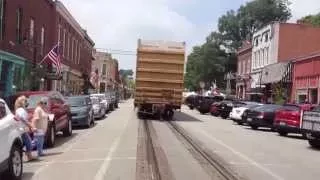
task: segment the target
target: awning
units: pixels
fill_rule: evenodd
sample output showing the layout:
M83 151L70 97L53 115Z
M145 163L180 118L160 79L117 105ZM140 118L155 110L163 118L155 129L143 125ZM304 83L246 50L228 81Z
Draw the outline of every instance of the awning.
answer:
M281 63L277 63L266 66L262 71L261 82L261 84L276 83L282 81L284 81L289 82L291 79L291 64L289 63L283 62L279 62Z

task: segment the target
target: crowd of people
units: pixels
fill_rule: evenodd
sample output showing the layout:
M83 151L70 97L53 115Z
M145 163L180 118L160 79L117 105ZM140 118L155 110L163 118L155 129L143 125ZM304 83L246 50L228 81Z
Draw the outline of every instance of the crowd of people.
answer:
M28 161L31 161L38 158L39 157L44 155L43 149L45 136L47 129L49 119L48 115L45 110L46 102L47 101L43 98L38 101L37 106L34 111L34 113L31 119L29 118L28 113L26 110L28 103L27 98L24 96L19 96L15 102L15 117L17 121L21 122L22 127L24 131L23 135L22 133L22 138L25 149L25 153ZM36 146L37 151L37 155L36 157L32 155L32 152L35 148Z

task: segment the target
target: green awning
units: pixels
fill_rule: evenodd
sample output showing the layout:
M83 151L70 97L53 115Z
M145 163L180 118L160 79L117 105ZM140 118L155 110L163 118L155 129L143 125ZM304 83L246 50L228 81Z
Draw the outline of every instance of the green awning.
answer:
M10 62L21 65L25 65L25 64L27 61L28 60L20 56L18 56L14 54L0 50L0 60L10 61Z

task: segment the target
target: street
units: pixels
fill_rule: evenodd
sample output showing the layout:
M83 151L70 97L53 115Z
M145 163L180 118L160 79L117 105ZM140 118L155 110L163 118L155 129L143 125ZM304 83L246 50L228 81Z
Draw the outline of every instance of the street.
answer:
M246 179L277 180L288 179L292 180L299 179L316 179L320 173L317 167L320 162L319 151L310 148L307 141L298 136L281 137L267 129L253 131L249 127L236 125L231 120L225 120L209 115L201 115L196 110L195 112L183 107L182 112L176 112L173 123L162 121L150 121L138 120L133 107L133 102L130 100L120 104L120 108L108 115L105 119L97 121L95 126L90 129L76 129L70 138L58 138L58 144L53 148L46 151L46 156L37 161L25 163L23 179L28 180L52 179L85 180L91 179L98 180L106 179L110 180L149 179L179 179L190 180L199 179L203 180L216 179L227 179L214 170L208 162L193 149L187 141L174 130L175 125L184 130L193 140L199 144L203 151L210 152L220 165L224 165L228 172L232 172L235 179ZM150 141L145 136L144 127L149 128ZM148 148L151 141L153 156L149 153ZM153 176L158 173L159 177Z

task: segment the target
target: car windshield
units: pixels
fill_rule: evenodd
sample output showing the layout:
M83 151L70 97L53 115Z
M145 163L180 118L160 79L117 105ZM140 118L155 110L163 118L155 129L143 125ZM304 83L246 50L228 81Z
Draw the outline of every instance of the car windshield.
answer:
M300 109L300 107L295 105L285 105L280 109L287 111L299 111Z
M86 99L83 97L69 97L67 100L68 104L73 107L78 107L85 106L86 104Z
M47 96L43 95L30 95L27 100L28 104L28 108L27 106L28 109L33 109L37 107L37 104L42 98L46 98L47 100Z
M245 107L249 109L250 109L261 106L260 104L248 104L243 107Z
M261 112L275 111L277 109L281 107L282 106L276 105L261 105L263 106L259 106L253 109L256 111L263 111Z
M91 98L92 104L99 104L100 103L98 98Z

